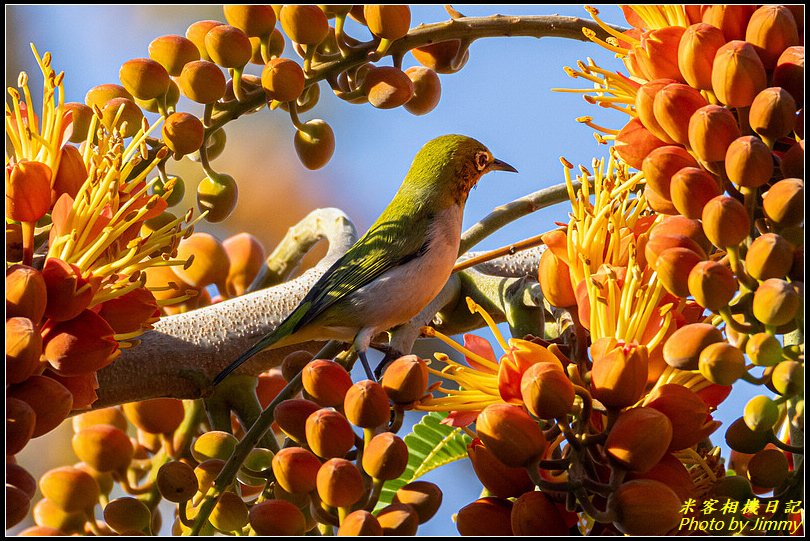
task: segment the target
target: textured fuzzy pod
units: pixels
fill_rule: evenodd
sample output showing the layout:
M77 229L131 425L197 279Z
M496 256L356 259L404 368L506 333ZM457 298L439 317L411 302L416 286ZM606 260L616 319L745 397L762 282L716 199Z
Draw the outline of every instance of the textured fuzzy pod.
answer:
M305 426L306 440L313 452L321 458L335 458L344 456L354 445L355 435L349 423L343 415L333 409L323 408L313 413L307 418Z
M406 469L409 457L408 448L403 440L391 432L383 432L371 438L364 450L362 461L363 470L374 479L387 480L397 479Z
M41 274L46 284L48 300L44 316L58 322L66 322L79 316L89 306L98 287L98 282L90 277L83 276L81 269L75 265L63 261L54 257L47 259Z
M680 214L692 219L701 219L703 210L707 202L717 196L722 195L723 191L715 177L705 170L699 167L684 167L672 176L670 186L670 196L673 204Z
M648 379L648 353L646 347L620 343L613 337L604 337L595 341L591 348L593 357L592 382L592 390L596 398L606 406L616 408L622 408L634 404L642 395Z
M727 306L738 289L738 283L729 267L715 261L701 261L696 264L689 273L687 285L690 293L699 305L716 312Z
M282 487L286 491L293 494L307 494L316 488L316 477L321 464L320 460L310 451L299 447L289 447L280 450L273 458L272 467L276 480Z
M797 109L795 100L788 91L780 87L770 87L759 93L752 103L749 112L749 124L754 131L767 140L774 141L791 133L796 125L797 119L796 113Z
M725 161L726 174L731 181L740 186L754 189L766 184L773 175L774 170L773 163L773 157L769 148L762 140L754 136L742 136L731 143L727 150Z
M698 167L698 163L684 148L679 146L670 145L657 148L648 154L641 165L648 187L667 200L671 200L671 181L674 174L686 167Z
M773 69L779 57L786 48L800 44L800 40L796 22L792 13L786 6L774 5L760 6L752 15L747 26L745 40L754 46L766 69Z
M179 87L184 95L193 101L203 104L210 104L215 102L225 95L226 87L226 79L220 68L215 63L205 60L199 60L185 63L178 81Z
M800 307L801 299L793 284L782 279L776 278L770 278L761 283L754 294L752 309L755 318L767 326L780 326L785 325L793 321Z
M47 287L41 272L32 267L18 264L10 266L6 271L5 291L6 299L6 317L24 317L29 319L37 326L43 318L47 304Z
M353 463L341 458L332 458L323 464L317 474L317 486L318 494L323 502L331 506L348 508L361 499L364 493L365 489L361 473Z
M396 504L405 504L411 506L417 515L419 524L423 524L432 518L438 510L443 500L443 494L440 488L436 484L425 481L414 481L399 488L394 495L392 502Z
M428 383L428 373L427 364L421 359L414 355L406 355L395 360L387 367L381 380L382 385L391 400L394 404L401 405L411 404L420 399L425 395Z
M194 61L200 60L200 52L196 45L189 39L178 35L165 35L154 39L148 46L149 57L163 66L170 76L176 77L180 75L185 64Z
M364 428L375 428L385 424L390 420L390 409L388 396L384 389L379 383L367 379L353 384L346 393L343 405L347 419L354 425Z
M681 509L682 503L680 499L668 486L658 481L646 479L638 479L623 483L610 497L617 513L617 518L613 523L620 532L630 535L664 535L676 527L682 516Z
M741 377L745 371L745 361L743 353L740 349L724 341L711 344L704 348L701 352L699 357L698 368L700 372L705 378L713 383L720 385L731 385Z
M15 317L6 319L6 328L5 332L6 342L6 382L10 384L21 383L36 372L39 367L40 357L42 353L42 336L31 320L23 317Z
M734 40L724 45L718 50L714 60L712 71L712 88L719 101L725 105L732 107L747 107L752 103L757 94L767 87L767 76L763 65L753 45L744 41Z
M733 197L722 195L712 199L705 205L702 216L704 232L712 244L722 249L739 245L749 235L750 227L750 221L745 207Z
M733 113L725 107L711 104L703 107L695 111L689 122L688 135L690 147L697 156L701 160L716 173L722 172L726 152L730 144L741 135L739 126Z
M637 407L621 412L608 435L605 445L605 451L609 458L622 468L632 472L643 473L649 470L662 459L669 448L672 438L672 424L666 415L655 409L647 407Z
M98 501L100 493L98 485L93 477L81 470L71 466L63 466L48 471L39 479L39 487L42 495L62 510L68 513L85 511L94 507Z
M688 27L681 38L678 49L678 64L680 72L689 85L700 90L711 90L711 74L713 61L717 51L726 41L721 30L711 25L704 23L697 23Z
M695 111L709 104L699 91L688 85L677 83L673 83L662 88L655 96L653 108L654 114L659 124L669 137L677 143L683 145L689 145L688 131L690 119Z
M804 197L803 180L796 178L786 178L773 185L763 197L763 209L768 219L779 227L786 227L800 225L804 219Z
M338 406L343 404L347 392L352 385L351 377L341 365L331 360L317 359L307 364L302 371L302 381L304 389L313 400L322 406Z
M126 61L122 65L119 72L119 77L125 89L136 98L143 100L149 100L166 95L170 82L170 77L165 67L151 58L139 58Z
M491 497L483 497L461 508L456 516L456 527L461 536L513 536L511 518L513 503L509 500Z
M492 404L484 409L479 415L476 422L476 428L479 436L484 443L501 462L508 466L515 467L525 466L529 461L541 455L545 451L547 443L536 422L521 408L507 404Z
M773 233L765 233L754 240L749 247L745 259L746 271L753 277L761 281L771 278L784 278L792 268L794 260L794 247L780 235Z
M288 399L277 405L275 412L275 419L281 430L290 438L299 443L306 443L306 431L305 427L307 418L312 414L320 409L318 404L309 400L301 399Z
M278 17L285 34L294 42L305 45L318 45L328 35L329 29L328 19L322 10L314 5L283 5Z
M100 472L121 472L129 466L134 454L134 449L131 441L127 435L119 429L110 425L94 425L81 430L72 437L72 447L77 457L94 469Z
M297 100L303 92L305 83L305 76L303 70L300 65L291 59L283 58L274 58L269 61L262 70L261 78L263 87L269 100L276 100L280 102L287 102Z
M418 116L426 114L433 110L439 103L441 96L441 82L436 72L429 68L422 66L413 66L405 70L405 73L413 83L414 92L410 100L404 104L405 109L411 113Z

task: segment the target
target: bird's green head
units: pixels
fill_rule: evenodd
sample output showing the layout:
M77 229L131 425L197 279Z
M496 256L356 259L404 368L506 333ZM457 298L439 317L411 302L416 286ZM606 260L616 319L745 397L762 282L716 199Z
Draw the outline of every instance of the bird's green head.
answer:
M493 171L502 171L517 172L515 168L503 161L496 159L486 146L474 139L463 135L445 135L436 138L425 144L415 157L404 184L417 190L431 194L437 198L463 205L470 191L484 174Z

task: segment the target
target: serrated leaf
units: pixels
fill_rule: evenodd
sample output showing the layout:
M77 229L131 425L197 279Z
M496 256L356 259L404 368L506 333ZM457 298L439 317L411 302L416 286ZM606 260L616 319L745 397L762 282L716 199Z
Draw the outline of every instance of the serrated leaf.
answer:
M447 425L441 424L441 420L447 417L447 413L429 412L417 423L413 427L411 433L405 436L404 440L409 450L409 460L405 472L397 479L385 482L376 510L391 503L397 490L403 486L416 480L431 471L441 466L467 457L466 447L471 441L470 436L460 429Z

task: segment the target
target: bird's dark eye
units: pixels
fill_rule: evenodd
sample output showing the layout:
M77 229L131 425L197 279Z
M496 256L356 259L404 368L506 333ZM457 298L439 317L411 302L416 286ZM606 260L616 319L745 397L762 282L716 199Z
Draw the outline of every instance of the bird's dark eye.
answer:
M475 158L475 164L478 171L482 171L486 168L489 163L489 156L487 152L480 151L476 153Z

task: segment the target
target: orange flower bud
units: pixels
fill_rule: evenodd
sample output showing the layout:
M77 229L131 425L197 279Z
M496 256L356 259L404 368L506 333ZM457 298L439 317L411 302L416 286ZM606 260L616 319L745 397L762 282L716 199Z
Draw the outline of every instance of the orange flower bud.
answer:
M514 535L523 536L565 536L569 533L565 522L559 510L553 502L545 493L533 490L525 493L515 500L511 513L511 526Z
M542 419L549 419L564 418L573 406L575 394L573 384L557 363L545 362L538 362L529 367L523 374L520 387L523 401L529 411L535 416Z
M683 326L671 335L665 344L663 351L665 360L670 366L684 370L697 370L701 351L711 344L724 341L721 331L712 325L703 323L695 323Z
M204 38L206 51L213 62L225 68L242 68L250 61L252 54L252 48L248 36L240 29L230 25L222 24L213 27L206 33Z
M441 504L443 497L442 491L436 484L425 481L414 481L399 488L395 493L392 501L396 504L405 504L411 506L417 515L419 524L425 523L435 515Z
M89 310L85 310L76 317L67 321L59 322L51 328L44 342L44 357L51 365L58 374L65 376L77 376L96 371L110 363L115 357L114 353L118 350L118 344L113 337L114 331L103 318Z
M682 517L681 511L682 503L676 494L666 485L658 481L646 479L638 479L623 483L611 496L618 516L613 523L616 528L623 533L631 535L665 535L678 525L679 521Z
M784 360L777 364L772 373L772 381L773 389L781 395L789 397L802 393L804 389L804 368L802 364L793 360Z
M182 112L172 113L164 122L162 130L162 135L165 143L178 159L183 156L199 150L203 143L204 137L204 127L201 121L195 116L191 114Z
M376 517L369 512L364 510L357 510L347 515L341 523L337 533L338 536L383 536L383 531Z
M84 278L78 267L56 258L48 258L42 271L42 276L46 284L48 301L45 312L45 316L56 321L65 321L74 318L87 308L92 300L98 285L98 280Z
M735 199L729 196L721 195L712 199L705 205L702 217L704 231L711 242L719 248L723 249L739 245L749 235L750 221L744 206Z
M94 114L93 110L85 104L77 102L69 102L64 105L65 111L65 117L70 113L72 121L72 133L69 141L76 144L84 142L87 139L90 122Z
M643 473L649 470L660 461L669 448L672 437L672 425L667 416L655 409L646 407L636 407L622 412L614 424L605 442L605 451L609 458L625 469L634 472Z
M737 185L750 188L756 188L768 182L773 174L773 158L769 147L755 136L742 136L730 144L725 159L725 168L729 179Z
M671 453L667 453L652 469L642 474L629 473L626 478L627 480L646 479L657 481L667 486L674 492L675 492L682 502L695 495L695 485L689 472L681 461Z
M685 81L678 67L678 52L679 44L685 29L679 26L668 26L642 33L639 45L633 48L636 60L648 80L668 78L678 81Z
M752 276L760 281L772 278L784 278L790 270L793 264L794 254L794 247L780 235L773 233L765 233L753 241L746 254L746 271Z
M781 486L788 478L790 474L788 459L782 451L778 449L764 449L755 453L748 463L747 474L748 478L754 486L766 488L775 488Z
M559 307L568 307L576 305L576 298L571 281L569 266L551 251L547 249L543 253L540 259L538 277L544 296L552 306Z
M646 386L648 371L648 352L646 346L640 346L633 344L624 344L611 337L604 337L595 341L591 348L593 359L592 380L591 385L594 396L607 407L622 408L633 404L641 397Z
M780 168L783 178L794 178L803 179L804 175L804 140L792 144L788 150L782 156Z
M123 411L127 418L142 431L152 434L171 434L179 427L185 417L185 409L182 401L174 398L157 398L124 404Z
M409 457L408 448L403 440L391 432L383 432L371 438L364 450L362 461L363 470L374 479L387 480L397 479L406 469Z
M395 360L387 367L381 380L382 385L391 400L394 404L403 405L411 404L424 396L427 390L428 378L428 371L426 363L414 355L406 355Z
M698 368L703 376L708 380L719 385L731 385L745 372L745 361L742 351L738 348L724 341L706 346L701 352L699 358Z
M256 390L257 397L262 408L266 408L277 396L284 388L288 380L283 375L279 369L272 369L259 374Z
M752 129L767 141L774 141L791 133L797 121L796 112L796 102L789 92L780 87L770 87L759 93L752 103L749 113L749 122Z
M189 62L200 60L200 52L192 41L182 36L176 35L165 35L154 39L148 46L149 57L162 65L172 77L176 77L181 74L183 66Z
M440 80L436 72L429 68L422 66L413 66L405 70L405 74L410 78L414 86L414 92L412 97L404 106L406 110L415 115L423 115L428 113L434 109L439 103L441 95L441 85Z
M22 317L14 317L6 319L6 379L8 384L21 383L36 372L39 367L40 356L42 352L42 337L30 319Z
M672 83L678 83L673 79L658 79L647 82L637 90L635 105L637 114L643 125L646 129L650 131L654 136L667 144L674 144L675 142L660 125L654 114L654 105L655 97L660 90Z
M685 84L673 83L661 89L655 96L653 109L657 121L667 134L677 143L683 145L689 144L688 129L691 116L699 109L708 104L699 91Z
M476 429L480 438L496 457L507 466L516 467L524 466L531 460L541 455L545 450L547 443L536 422L521 408L507 404L498 404L488 405L479 415L476 422Z
M672 176L670 186L670 196L674 206L683 215L692 219L701 219L703 210L707 202L717 196L722 195L723 191L719 184L718 179L700 167L684 167Z
M391 504L379 511L377 517L379 523L383 531L383 536L415 536L418 530L419 520L417 513L410 505L404 504Z
M753 5L708 5L703 12L702 21L718 28L722 31L724 36L727 41L744 39L748 22L757 7Z
M211 234L198 232L182 240L178 246L177 259L188 259L193 256L193 260L184 268L177 266L172 267L175 274L183 281L195 287L205 287L212 284L216 284L221 293L225 291L225 283L229 270L229 260L226 252L220 241Z
M701 160L716 173L721 173L727 149L731 143L741 135L739 126L735 117L729 109L718 105L707 105L697 110L690 119L688 133L690 147Z
M343 457L355 444L355 435L349 423L343 415L333 409L323 408L311 414L307 419L305 424L306 440L313 452L321 458L328 458Z
M151 100L165 95L171 80L167 70L159 63L149 58L138 58L129 60L123 63L119 71L119 77L125 89L136 98L143 100Z
M248 510L246 505L240 496L233 492L228 491L221 494L209 518L210 523L213 527L222 532L229 532L241 530L248 522Z
M31 497L19 488L7 482L5 490L6 526L8 529L16 525L26 518L29 510Z
M716 312L728 305L739 287L737 281L729 267L715 261L700 261L693 267L688 277L688 286L689 292L700 306Z
M173 460L164 464L159 469L156 478L156 484L161 496L168 501L175 503L185 502L191 499L197 492L199 488L199 482L192 467L184 462Z
M92 508L97 504L100 493L99 487L94 478L87 473L77 468L70 466L63 466L48 471L40 478L39 485L42 495L61 509L68 513L75 512L84 512Z
M17 264L8 268L6 272L6 317L25 317L29 319L36 325L41 321L46 308L47 298L47 288L41 273L32 267Z
M212 104L224 96L226 89L226 80L220 68L215 64L207 60L199 60L186 63L178 80L178 84L183 94L194 102L205 104Z
M6 217L12 220L23 222L35 222L48 212L51 202L51 184L52 172L46 164L36 161L23 160L7 167L6 178Z
M61 155L58 169L51 188L51 205L55 204L56 202L63 193L67 193L71 198L75 198L80 188L87 178L87 170L81 153L78 148L71 145L64 145L61 150Z
M141 128L143 117L143 113L139 106L130 99L121 97L123 98L114 98L107 102L105 106L101 109L102 113L101 123L107 130L111 131L118 130L124 138L133 137Z
M717 51L726 41L721 30L711 25L704 23L698 23L690 26L686 29L680 41L678 51L678 63L679 69L684 78L689 85L700 90L712 90L711 73L714 58Z
M751 17L746 29L745 40L754 46L766 69L773 69L779 57L786 48L800 44L799 34L794 16L786 6L774 5L766 5L758 8Z
M676 247L666 249L660 253L653 268L656 270L659 279L667 291L679 297L689 297L688 279L691 271L702 259L700 255L686 248Z
M225 5L223 8L224 15L229 24L241 30L247 35L253 37L261 37L271 33L274 29L277 19L274 9L268 5Z
M630 166L640 170L644 159L654 150L659 147L665 146L666 143L656 137L647 129L644 126L639 118L633 118L625 125L616 137L614 148L621 159Z
M708 253L712 246L704 233L702 223L696 219L690 219L683 216L677 215L675 216L667 216L657 224L650 230L650 239L654 238L660 235L683 235L689 238L697 244L703 251L703 253Z
M301 372L306 365L313 359L313 354L304 350L298 350L289 354L283 359L281 367L282 375L286 381L291 381L297 374Z
M803 180L796 178L786 178L773 185L763 197L763 209L765 214L770 221L781 227L797 226L803 222L804 218Z
M72 447L78 458L99 472L121 472L129 466L134 454L134 449L132 443L126 433L117 428L110 425L95 425L83 429L72 437Z
M306 431L305 427L307 419L310 415L319 410L319 405L309 400L299 399L289 399L283 401L276 407L275 414L275 419L281 430L290 438L299 443L306 443Z
M328 35L329 29L328 19L322 10L314 5L284 5L279 14L278 18L284 32L293 42L306 45L318 45Z
M705 259L705 253L701 247L692 239L682 234L655 234L649 239L644 248L646 261L648 266L655 268L659 257L661 253L672 248L683 248L692 251L701 259ZM652 230L655 232L657 227Z
M33 435L36 425L36 413L32 406L22 399L18 399L11 396L7 396L6 401L6 455L11 456L15 455L21 451L27 444Z
M269 61L262 70L262 85L267 95L268 99L283 102L293 101L299 98L303 92L305 83L305 78L302 67L293 60L284 58L274 58Z
M528 475L526 468L520 467L513 468L505 465L496 458L488 448L478 439L474 439L467 447L467 452L476 475L486 489L495 496L501 498L515 497L533 489L534 485Z
M754 294L752 310L756 319L768 326L780 326L785 325L793 321L801 304L801 300L794 286L785 280L776 278L771 278L761 283Z
M352 385L345 394L344 409L347 418L353 425L365 428L375 428L387 423L390 419L390 409L388 396L384 389L379 383L368 380L364 380Z
M712 71L712 89L720 102L731 107L747 107L752 103L757 94L767 87L767 78L764 67L756 51L752 45L744 41L734 40L724 45L718 50L714 60Z
M341 365L331 360L318 359L312 361L305 366L302 372L302 379L304 390L311 396L314 401L323 406L335 406L342 405L347 392L352 385L351 377Z
M782 346L778 340L772 335L765 333L758 333L751 335L746 344L746 352L752 363L758 366L775 366L782 360L783 356Z
M300 447L288 447L280 450L272 459L272 467L276 480L282 487L286 491L293 494L307 494L316 488L316 477L321 464L320 460L311 452Z
M511 523L511 517L513 504L509 500L491 497L484 497L461 508L456 517L456 528L462 536L509 536L513 535Z
M776 87L781 87L788 91L795 100L797 108L802 108L804 101L804 47L798 45L787 48L783 51L778 59L772 75L772 84Z
M323 502L334 507L349 507L361 499L365 490L361 473L352 462L341 458L332 458L323 464L318 471L316 481L318 494Z
M779 408L775 401L764 395L758 395L751 398L746 404L744 408L743 418L747 426L754 431L759 431L772 430L779 418Z
M433 70L437 73L442 74L454 73L458 71L465 65L469 58L469 50L465 49L462 59L457 58L459 54L461 44L458 39L431 44L411 49L411 52L416 60L422 65Z
M155 298L151 291L145 288L137 288L125 294L106 301L99 306L98 313L110 326L116 334L125 334L148 328L150 323L157 320L159 316L159 309Z
M670 200L670 188L672 176L685 167L698 167L698 163L694 159L683 147L670 145L657 148L649 153L643 162L642 167L648 187L665 199Z
M325 166L329 161L334 153L335 145L335 140L334 133L330 125L322 119L314 119L306 122L301 128L297 130L294 139L294 147L301 163L307 168L313 170L319 169Z
M709 408L698 395L679 384L666 384L656 388L645 400L646 406L657 410L665 414L672 424L672 440L669 447L669 451L676 451L690 447L705 439L718 427L719 423L709 419Z
M50 369L44 373L61 384L72 394L73 400L72 409L81 411L89 408L98 398L96 391L99 387L98 379L95 372L91 372L74 376L63 376Z
M376 108L385 109L395 108L408 102L414 94L414 85L410 78L401 70L395 67L384 66L371 69L366 75L361 87L363 92L368 98L369 102Z
M669 199L660 195L649 186L645 186L643 194L650 209L659 214L664 215L673 216L678 214L677 210Z
M409 29L411 18L410 8L406 5L364 5L364 18L369 29L375 36L393 41L405 36Z

